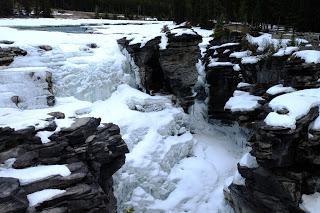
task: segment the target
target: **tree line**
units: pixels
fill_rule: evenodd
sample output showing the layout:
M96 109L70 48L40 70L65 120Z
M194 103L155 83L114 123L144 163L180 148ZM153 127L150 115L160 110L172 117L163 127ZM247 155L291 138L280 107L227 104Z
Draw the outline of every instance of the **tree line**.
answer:
M44 16L48 15L48 8L57 8L69 10L75 10L97 12L108 14L124 14L127 18L131 18L135 16L151 16L156 17L160 20L174 20L177 22L189 21L195 24L199 24L205 26L209 25L210 21L221 19L228 21L240 22L262 27L267 24L282 25L294 28L301 31L313 31L320 32L320 13L318 9L320 5L320 1L316 0L81 0L83 1L75 0L0 0L0 16L7 16L11 14L14 8L21 7L29 11L33 9L40 15Z
M52 1L50 0L0 0L0 17L10 17L14 15L17 16L32 16L30 15L37 17L52 17L51 5Z

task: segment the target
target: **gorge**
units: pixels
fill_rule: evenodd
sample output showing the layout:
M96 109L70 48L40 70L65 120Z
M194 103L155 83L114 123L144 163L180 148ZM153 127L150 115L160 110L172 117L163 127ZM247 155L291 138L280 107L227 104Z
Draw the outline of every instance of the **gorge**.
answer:
M319 176L318 169L320 125L319 111L320 99L320 53L303 38L296 38L296 46L290 46L290 39L274 39L271 34L263 33L253 36L239 32L232 32L225 37L213 38L212 31L186 25L177 25L171 22L148 22L136 21L39 19L35 20L0 20L0 103L0 167L1 187L0 212L73 212L77 211L98 212L311 212L319 192ZM90 27L90 32L80 33L37 31L31 27L65 26ZM164 25L168 26L169 31L163 32ZM23 30L14 27L30 27ZM28 177L33 170L36 175Z

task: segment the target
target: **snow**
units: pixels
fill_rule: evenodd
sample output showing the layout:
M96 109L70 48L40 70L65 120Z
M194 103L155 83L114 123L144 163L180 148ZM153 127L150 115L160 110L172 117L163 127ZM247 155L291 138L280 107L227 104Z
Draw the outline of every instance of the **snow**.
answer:
M239 64L234 64L233 68L235 72L236 71L241 71L241 68Z
M210 43L211 40L213 40L212 34L212 30L208 30L202 29L199 27L194 27L193 29L198 35L202 36L202 41L199 45L199 46L201 53L201 57L204 57L205 53L207 49L207 47Z
M310 213L315 213L319 212L320 206L320 193L316 192L316 193L309 195L302 195L302 203L300 204L300 208L301 208L307 212Z
M250 44L258 46L258 50L260 51L264 51L267 47L271 45L275 45L278 44L278 40L274 39L272 39L272 35L267 33L265 33L257 37L254 37L250 35L247 35L247 39Z
M241 159L239 163L240 165L241 166L249 168L258 168L258 164L255 157L250 154L251 153L246 153Z
M233 112L238 112L253 111L261 105L257 102L260 100L264 100L261 97L250 95L250 93L237 90L236 90L233 95L233 97L231 97L225 105L225 109L228 109L232 111Z
M236 171L234 176L233 177L232 183L236 185L241 185L245 186L245 177L244 179L238 171Z
M318 118L312 123L311 128L312 129L316 130L320 130L320 116L318 116Z
M296 90L291 87L285 87L281 84L277 85L276 85L270 88L266 91L266 93L271 95L275 95L283 93L288 93L296 91Z
M92 101L101 100L109 97L116 88L116 86L130 81L130 76L126 71L126 59L120 50L116 41L106 36L94 34L93 35L85 34L72 34L56 32L32 31L27 30L21 31L14 29L0 27L0 40L5 39L15 41L14 45L26 50L29 55L22 57L17 57L13 63L1 71L10 72L13 70L23 70L27 69L33 72L40 69L52 72L55 92L56 96L74 96L79 99ZM39 50L38 46L44 44L48 44L53 47L52 51L45 52ZM95 49L88 48L87 44L94 42L100 47ZM30 93L35 93L35 89L33 89ZM31 105L29 108L33 108Z
M232 58L237 58L239 59L250 56L252 53L251 51L242 51L238 52L235 52L231 53L229 57Z
M296 120L290 116L289 115L285 115L279 114L275 112L272 112L268 114L264 121L266 124L270 126L281 127L293 129L297 128L296 127Z
M31 207L41 203L45 201L51 200L53 198L58 195L60 195L66 192L66 190L52 189L44 189L44 190L32 193L27 195L27 198L29 202L29 206Z
M312 50L303 50L305 51L300 51L293 54L294 57L297 57L302 59L307 63L316 63L314 64L320 63L320 51Z
M161 36L161 43L159 44L160 50L163 50L167 48L168 42L168 38L166 34L167 33L162 33Z
M257 63L260 59L256 56L247 56L249 57L244 57L241 59L241 63L244 64L253 64Z
M257 50L261 52L262 52L271 46L274 48L284 48L289 44L290 40L291 39L276 39L272 38L272 34L264 33L257 37L254 37L250 35L247 35L247 39L250 44L258 46ZM298 44L305 43L303 44L308 43L308 41L304 39L298 38L296 38L295 41Z
M197 34L193 29L183 28L175 28L177 29L173 29L172 28L171 33L175 35L176 37L181 36L185 34L190 35L197 35Z
M298 51L299 49L299 47L283 47L285 48L280 48L277 53L273 54L273 56L279 57L283 56L292 55L292 53Z
M320 106L320 89L305 89L307 90L302 90L282 95L275 98L269 103L269 107L271 107L274 111L269 114L265 120L268 125L278 127L285 127L295 129L296 120L300 119L304 116L310 111L312 107ZM275 112L282 109L286 109L290 112L285 115L281 115Z
M217 46L210 47L210 49L217 49L226 47L237 46L241 44L239 43L227 43Z
M0 107L18 107L22 109L27 108L42 108L47 106L47 97L52 95L48 90L48 84L46 80L49 76L46 70L42 68L24 69L11 68L3 70L0 69ZM19 102L17 105L10 99L14 96L19 97Z
M18 27L16 26L27 27L52 26L70 26L91 25L101 25L101 26L105 24L112 25L122 25L126 26L126 24L136 26L136 24L160 24L165 25L163 24L173 23L171 22L148 21L134 20L120 20L98 19L76 19L46 18L40 18L36 19L32 18L28 19L22 18L21 19L17 18L11 19L13 18L7 19L0 19L0 26L11 26Z
M12 69L32 69L37 66L43 69L49 68L53 74L54 86L57 94L55 107L35 109L0 108L0 127L9 126L16 129L21 129L34 124L38 130L50 124L45 119L51 117L46 113L59 111L65 113L65 119L55 119L58 131L62 128L68 127L74 122L75 118L88 117L100 117L103 123L116 123L120 128L122 136L131 151L127 155L125 164L114 176L114 191L118 201L118 211L121 212L131 206L138 212L234 212L224 199L223 190L226 180L231 178L237 169L236 165L247 148L243 145L246 141L246 136L238 126L227 127L217 124L211 125L206 122L205 114L203 105L194 107L191 116L184 113L182 109L175 106L171 103L172 96L150 96L136 89L136 85L139 81L128 55L121 51L116 40L124 36L132 39L132 43L145 43L155 36L162 36L161 29L164 23L158 22L145 26L129 24L125 25L99 25L105 20L92 20L93 30L103 34L76 34L27 30L21 31L5 27L0 27L1 32L0 39L14 40L16 45L27 49L28 53L26 57L17 57L14 63L7 68ZM63 165L52 166L40 166L18 170L2 165L0 175L18 177L23 185L53 175L69 175L70 171ZM89 23L91 20L52 20L52 23L45 19L26 20L26 25L35 26L49 24L70 24ZM200 47L203 52L210 41L212 32L193 27L193 30L204 37ZM54 50L47 52L39 51L38 44L50 44ZM38 135L44 143L48 142L48 135L52 133L40 131ZM0 20L0 25L5 23L15 25L24 24L18 19L7 22ZM86 46L94 41L100 48L91 49ZM203 64L198 63L199 80L203 71ZM46 196L37 194L36 199ZM115 20L108 23L120 23ZM171 29L175 26L167 23Z
M51 142L49 141L51 140L47 138L49 137L55 132L45 131L40 131L35 135L39 137L40 137L41 140L43 144Z
M251 86L251 84L243 82L240 82L237 86L238 89L245 87Z
M229 50L231 49L227 49L225 50L224 50L223 54L225 54L231 51Z
M19 179L21 185L25 185L41 180L45 179L51 176L58 175L64 176L62 177L68 176L71 174L70 170L64 165L49 165L47 166L43 166L31 167L23 169L3 168L0 167L0 177L10 177Z
M234 64L230 62L218 62L214 60L210 60L210 64L209 62L208 67L212 67L225 66L234 66Z

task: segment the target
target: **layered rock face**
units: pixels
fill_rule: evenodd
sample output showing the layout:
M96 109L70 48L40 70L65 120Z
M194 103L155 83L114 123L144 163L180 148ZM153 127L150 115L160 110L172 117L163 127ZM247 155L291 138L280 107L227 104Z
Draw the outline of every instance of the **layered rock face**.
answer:
M263 122L258 123L258 127L249 142L252 148L252 155L256 157L259 166L256 168L249 168L238 164L238 171L245 180L245 185L232 184L229 188L230 192L227 197L237 212L305 212L299 206L302 194L312 194L319 191L318 182L320 173L318 172L319 162L319 137L310 137L309 126L319 115L319 108L313 108L306 116L297 121L297 129L276 128L268 126Z
M231 119L232 115L225 112L224 108L225 104L232 95L240 81L239 73L234 70L234 63L227 64L229 56L232 51L239 51L241 48L240 44L241 38L235 37L234 42L229 45L225 46L221 46L222 42L221 41L213 40L207 51L206 55L204 59L206 74L206 79L209 86L209 93L208 114L209 118L214 119L218 119L227 120ZM210 61L212 59L218 63L211 67Z
M183 34L179 35L167 33L168 43L166 49L160 49L159 45L161 42L161 37L157 37L146 43L146 45L140 48L141 44L129 45L130 42L125 39L119 40L118 43L129 52L135 64L139 69L139 77L141 85L148 93L160 92L165 93L170 93L176 96L178 104L183 107L186 112L191 105L194 103L194 97L192 89L196 83L198 74L196 69L196 65L198 61L200 52L198 44L200 43L202 38L195 33L193 34Z
M248 144L252 149L250 155L255 163L238 164L239 175L225 191L226 198L237 212L255 213L280 212L305 212L301 203L303 193L307 195L319 192L319 146L320 142L319 130L313 128L315 120L319 118L319 108L317 104L312 104L307 114L297 118L294 127L276 126L267 123L266 118L271 112L278 116L273 122L283 122L281 116L290 115L297 109L301 108L298 101L300 97L306 97L305 93L295 96L297 100L285 99L289 102L297 103L297 107L273 109L270 104L276 97L280 98L286 93L302 90L319 88L320 64L307 63L291 54L279 56L273 53L262 53L258 56L251 57L252 52L247 52L248 43L242 39L233 39L226 41L213 41L207 51L205 61L206 65L207 81L210 86L209 99L209 117L216 119L234 121L250 129L252 133Z
M37 130L33 127L15 131L9 128L0 128L0 163L3 163L0 173L1 178L0 185L0 212L96 212L116 212L116 201L113 194L112 183L112 175L125 163L125 154L129 151L121 137L119 127L113 124L100 124L100 119L92 118L79 118L70 127L55 133L48 138L52 141L46 143L42 143L41 139L35 135L40 132L45 131L53 131L57 128L53 120L49 126L44 129ZM34 202L34 196L41 200L43 196L48 196L44 193L51 190L57 190L61 193L43 200L42 202ZM63 167L65 167L62 173L57 172Z

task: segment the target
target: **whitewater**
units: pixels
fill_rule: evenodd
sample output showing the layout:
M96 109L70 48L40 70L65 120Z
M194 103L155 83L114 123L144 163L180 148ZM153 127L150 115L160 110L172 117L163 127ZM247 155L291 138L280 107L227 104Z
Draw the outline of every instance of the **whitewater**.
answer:
M0 47L19 47L29 52L26 56L16 57L13 63L6 67L0 67L0 72L7 73L22 77L21 73L28 71L37 72L51 71L56 103L53 107L29 104L20 108L8 107L0 98L0 127L9 126L17 130L32 125L39 129L46 126L49 112L64 112L66 119L56 120L59 129L71 126L75 118L88 117L100 117L103 123L115 123L120 127L122 136L129 148L125 165L114 176L114 191L117 199L119 212L132 209L136 212L234 212L224 199L223 192L232 181L240 181L236 171L236 167L242 156L249 151L246 147L246 132L237 126L225 126L217 122L209 124L207 120L205 103L197 102L190 109L189 114L184 113L183 109L172 104L170 95L157 94L153 96L146 94L138 89L139 80L136 68L127 54L117 45L117 39L123 38L132 39L131 44L140 43L142 48L147 41L161 35L165 43L165 37L161 31L162 27L167 24L171 30L177 26L171 22L92 20L34 19L0 19L0 40L12 40L15 44L0 44ZM84 27L90 25L90 33L74 33L47 31L41 31L36 27L65 26ZM194 28L203 38L200 48L204 51L211 32ZM205 83L203 68L200 61L197 65L200 85ZM43 143L48 142L48 137L55 132L39 132ZM38 45L50 45L53 51L40 51ZM89 48L92 43L97 44L97 48ZM5 92L3 85L0 89L0 95ZM5 82L4 76L0 75L0 82ZM27 95L33 96L32 87ZM18 27L27 27L22 30ZM26 79L17 79L22 82ZM23 90L28 88L15 88ZM164 42L161 47L165 48Z

